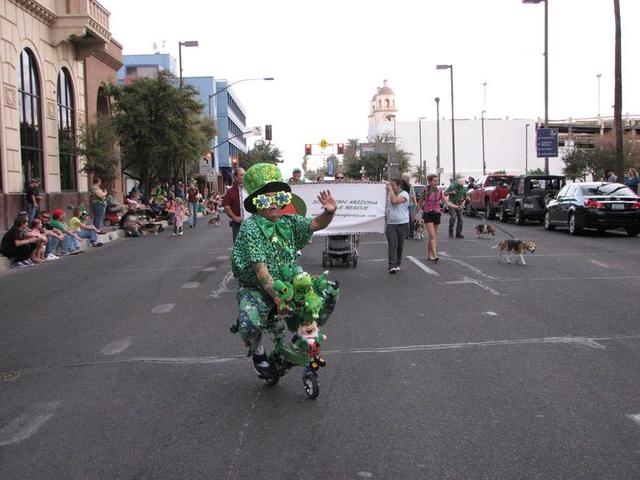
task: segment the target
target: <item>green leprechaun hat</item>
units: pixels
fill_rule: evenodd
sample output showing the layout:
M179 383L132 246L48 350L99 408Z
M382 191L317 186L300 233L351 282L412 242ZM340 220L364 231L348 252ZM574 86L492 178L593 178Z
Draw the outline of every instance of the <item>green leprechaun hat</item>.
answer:
M252 214L256 214L256 207L253 203L253 199L258 195L269 192L278 192L280 191L291 192L291 188L287 183L283 181L282 175L277 165L266 163L260 163L252 166L247 170L244 176L244 187L248 194L244 201L244 209ZM292 202L295 206L296 213L302 215L306 215L306 206L303 200L294 194Z
M268 192L291 191L290 186L284 182L278 166L268 163L261 163L251 166L246 172L244 178L244 187L248 194L244 201L244 206L246 210L252 213L256 213L256 207L253 203L253 199L258 195Z

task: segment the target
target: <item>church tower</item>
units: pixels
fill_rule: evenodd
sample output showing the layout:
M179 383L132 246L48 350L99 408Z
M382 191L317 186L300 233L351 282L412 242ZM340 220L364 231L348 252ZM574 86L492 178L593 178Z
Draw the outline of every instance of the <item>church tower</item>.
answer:
M395 102L395 94L392 89L388 86L388 81L385 79L382 87L377 87L377 92L372 98L370 103L369 126L369 138L371 139L378 135L382 135L385 132L393 131L393 117L388 117L397 115L397 110Z

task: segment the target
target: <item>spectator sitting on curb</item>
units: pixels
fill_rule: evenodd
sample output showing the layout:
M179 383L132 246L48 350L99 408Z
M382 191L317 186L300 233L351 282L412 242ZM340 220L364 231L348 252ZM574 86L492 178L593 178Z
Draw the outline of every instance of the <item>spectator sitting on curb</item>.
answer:
M68 222L69 228L77 234L81 238L88 239L92 247L100 247L103 245L99 240L96 227L92 225L88 225L82 222L82 218L84 217L81 207L75 207L73 210L73 215Z
M49 211L42 211L39 217L42 227L41 232L45 234L47 238L47 243L45 253L45 259L50 260L54 260L59 258L56 253L64 238L64 234L60 231L50 226L49 222L51 218Z
M36 263L42 263L46 261L50 261L59 259L59 257L47 251L49 241L49 237L43 227L42 220L36 217L32 223L30 233L26 236L37 236L40 240L37 245L35 251L35 258L33 261Z
M61 209L54 209L52 213L53 217L48 224L52 227L58 230L64 234L64 239L62 243L61 255L66 256L66 255L75 254L80 252L81 239L73 230L69 229L64 222L65 216L65 212Z
M36 249L36 244L40 241L36 236L26 237L28 218L26 212L18 215L14 221L14 225L5 233L0 244L0 253L11 260L13 268L22 268L32 266L34 262L31 259Z

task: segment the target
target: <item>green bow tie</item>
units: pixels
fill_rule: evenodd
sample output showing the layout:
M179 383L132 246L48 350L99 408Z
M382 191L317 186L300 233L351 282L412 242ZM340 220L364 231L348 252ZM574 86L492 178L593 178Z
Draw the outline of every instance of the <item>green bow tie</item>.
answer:
M277 241L278 237L289 242L291 241L291 230L289 224L285 221L281 219L275 222L273 222L266 218L260 215L255 215L257 225L266 237L268 239L272 241Z

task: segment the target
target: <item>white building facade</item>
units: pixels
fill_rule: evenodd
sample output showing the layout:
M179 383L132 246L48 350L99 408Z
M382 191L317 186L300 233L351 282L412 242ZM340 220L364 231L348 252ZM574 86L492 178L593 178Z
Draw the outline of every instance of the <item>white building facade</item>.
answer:
M419 168L421 157L426 166L426 173L436 173L437 163L438 137L437 132L439 127L441 182L446 183L453 176L452 127L451 119L442 114L450 104L440 101L440 111L441 117L439 123L434 117L421 120L400 120L395 101L395 95L385 80L386 90L380 95L381 88L372 99L370 109L388 104L393 106L393 111L370 112L368 136L369 141L386 134L393 136L395 119L396 142L398 147L411 155L410 163L414 172ZM503 170L509 173L520 174L538 168L544 169L544 158L536 158L536 119L510 119L484 118L484 158L487 173ZM483 122L481 118L455 120L455 170L457 176L472 177L477 178L483 174ZM549 170L551 174L561 174L564 164L560 157L549 158Z

